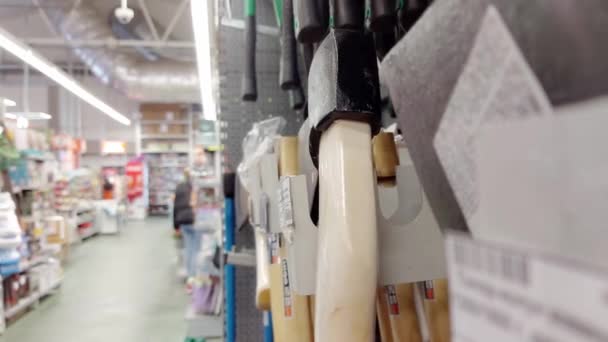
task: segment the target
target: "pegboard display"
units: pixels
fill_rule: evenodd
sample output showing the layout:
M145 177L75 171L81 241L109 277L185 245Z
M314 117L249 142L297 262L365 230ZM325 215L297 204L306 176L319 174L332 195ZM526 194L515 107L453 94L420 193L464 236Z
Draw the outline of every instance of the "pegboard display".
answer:
M225 163L230 169L235 170L242 156L242 139L250 129L253 123L275 116L283 116L288 123L283 134L296 135L302 121L302 114L290 108L288 93L279 89L279 60L280 54L279 37L270 36L258 33L257 38L256 64L258 88L258 102L242 102L241 97L241 87L245 46L243 30L228 27L220 26L219 35L220 112L222 142L225 148ZM257 0L257 24L276 27L276 22L271 0ZM243 1L232 1L232 11L233 19L243 19ZM219 15L226 16L227 11L222 7Z
M219 55L218 62L220 81L220 121L222 144L224 145L225 165L228 169L235 170L242 157L242 140L251 127L253 123L274 116L283 116L287 123L284 134L296 135L302 121L302 114L291 109L288 94L279 88L279 61L280 53L279 38L258 33L256 60L258 95L258 102L242 102L241 97L241 85L244 60L244 30L220 26L219 31ZM240 342L263 341L263 321L262 312L255 307L255 293L256 279L255 268L235 267L235 310L236 340ZM257 0L257 21L258 25L277 26L271 0ZM235 233L235 246L237 250L244 248L254 249L253 230L247 226ZM221 2L220 16L227 17L226 4L231 3L232 18L239 20L243 18L243 1L234 1L230 2Z

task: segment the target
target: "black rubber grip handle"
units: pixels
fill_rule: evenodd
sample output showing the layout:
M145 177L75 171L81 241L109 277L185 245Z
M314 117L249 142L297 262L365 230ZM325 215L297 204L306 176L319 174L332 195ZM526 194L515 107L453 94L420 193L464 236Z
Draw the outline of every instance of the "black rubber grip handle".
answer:
M324 18L319 7L317 0L295 0L296 37L299 42L304 43L309 43L321 41L324 37L328 29L328 18Z
M305 98L301 87L297 87L297 88L289 90L289 97L290 105L291 109L296 110L301 110L304 106L305 102Z
M396 0L370 0L370 18L369 27L371 31L376 32L389 32L393 31L396 25L397 21L397 17Z
M257 88L256 65L256 23L255 10L252 15L245 15L245 28L244 32L245 38L244 70L242 82L242 101L257 101ZM253 0L246 0L251 1L256 2ZM246 14L252 14L250 12Z
M297 65L297 43L295 38L294 21L294 15L293 0L283 0L283 17L280 40L281 46L281 53L279 79L279 84L282 90L294 89L300 86L300 82Z
M322 21L329 30L330 14L330 5L329 0L312 0L315 1L317 5L317 9L319 10L319 15Z
M333 13L334 27L343 29L364 30L365 18L365 0L333 0Z
M396 43L396 37L395 30L394 27L392 32L373 32L374 37L376 52L378 58L381 62L386 55L392 48Z
M407 0L404 7L401 10L399 14L399 20L403 31L407 33L422 15L425 10L430 4L430 0Z
M311 42L307 44L300 44L301 53L303 57L304 65L306 74L306 78L308 76L314 55L314 46Z

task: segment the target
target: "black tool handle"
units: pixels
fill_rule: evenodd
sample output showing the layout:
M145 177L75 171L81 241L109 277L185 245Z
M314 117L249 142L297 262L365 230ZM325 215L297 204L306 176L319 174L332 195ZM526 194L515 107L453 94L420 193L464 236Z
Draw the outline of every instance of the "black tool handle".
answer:
M404 5L401 9L399 14L399 18L401 26L403 30L406 34L422 15L425 10L429 5L431 1L429 0L407 0Z
M397 21L397 5L396 0L370 0L370 18L369 27L371 31L376 32L389 32L393 30L396 25Z
M281 29L280 44L281 42L281 53L279 79L281 89L285 90L294 89L300 86L297 64L297 43L295 38L294 21L294 15L293 0L283 0L283 17Z
M395 28L393 28L393 31L385 32L373 32L374 37L376 52L378 58L381 62L386 55L392 48L396 43L396 39Z
M318 5L317 0L295 0L294 4L296 25L296 37L299 42L304 43L309 43L321 41L326 34L328 27L328 20L324 18Z
M300 110L304 107L305 103L305 99L302 88L301 87L297 87L297 88L289 90L289 98L291 109L296 110Z
M333 10L334 27L342 29L351 29L360 31L364 29L365 19L365 0L333 0L332 6Z
M244 70L242 82L242 101L257 101L257 88L256 65L256 15L255 6L256 8L255 0L245 0L245 28L244 32L245 36L245 51Z
M314 46L311 42L307 44L300 44L301 53L303 57L304 65L306 74L306 78L308 76L314 55Z

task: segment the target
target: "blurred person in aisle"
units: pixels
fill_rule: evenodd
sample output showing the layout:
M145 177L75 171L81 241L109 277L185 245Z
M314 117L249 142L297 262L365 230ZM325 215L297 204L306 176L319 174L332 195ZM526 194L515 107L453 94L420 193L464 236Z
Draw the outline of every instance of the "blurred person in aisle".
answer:
M200 248L201 240L201 233L194 229L194 208L196 204L196 197L192 186L190 169L185 169L184 174L184 179L181 183L177 185L175 192L173 214L174 228L176 232L181 234L184 242L185 252L185 264L188 278L192 277L196 275L195 263L197 253Z

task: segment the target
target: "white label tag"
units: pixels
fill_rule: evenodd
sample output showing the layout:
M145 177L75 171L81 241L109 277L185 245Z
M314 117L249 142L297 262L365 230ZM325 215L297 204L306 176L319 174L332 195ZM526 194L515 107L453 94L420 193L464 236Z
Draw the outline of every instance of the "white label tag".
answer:
M485 242L475 241L463 236L449 235L446 240L446 250L449 274L451 319L453 342L540 342L591 342L608 341L608 326L605 321L608 316L608 273L572 262Z
M262 193L259 200L260 200L260 204L258 208L257 222L260 226L260 227L265 233L269 232L268 208L269 201L267 196L266 195Z
M294 227L294 218L292 202L291 187L291 182L289 177L282 177L280 181L280 185L278 189L279 218L279 222L281 231L284 232L292 230Z

